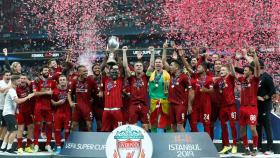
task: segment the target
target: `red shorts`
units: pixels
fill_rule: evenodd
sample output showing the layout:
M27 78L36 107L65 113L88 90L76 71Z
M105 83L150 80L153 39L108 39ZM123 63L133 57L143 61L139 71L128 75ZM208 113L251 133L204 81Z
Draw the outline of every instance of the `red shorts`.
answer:
M33 112L31 111L29 112L20 112L16 114L17 124L20 125L25 125L27 126L33 123Z
M54 127L56 130L60 130L60 129L64 128L64 130L66 129L70 129L71 125L71 112L69 111L65 112L55 112L54 117Z
M34 113L34 122L44 122L42 121L49 122L53 122L53 115L52 110L42 110L36 109Z
M149 110L147 106L142 104L138 104L140 105L130 105L128 109L129 119L129 123L132 124L136 124L138 120L142 120L140 121L144 124L148 124L149 123L148 118L149 114Z
M92 121L93 117L92 109L89 107L80 107L76 106L74 109L72 116L72 120L75 122L80 122L81 120L88 121Z
M184 124L186 120L186 108L185 104L181 105L174 104L170 103L169 114L170 118L170 122L173 124Z
M241 126L250 125L256 125L257 123L257 119L258 111L257 106L241 106L240 109L239 119L239 123Z
M237 119L237 109L235 104L229 106L225 106L221 107L221 108L219 115L221 123L223 120L224 122L229 121L236 121Z
M204 124L210 125L211 121L210 122L211 114L211 105L209 106L210 105L206 106L207 105L200 107L202 108L195 107L193 108L193 112L191 114L191 122L193 123L202 122Z
M101 131L104 132L110 132L112 131L119 126L123 125L124 123L123 115L122 110L104 110L102 118L102 126Z
M104 110L103 109L105 108L101 107L93 107L93 116L95 117L96 121L102 121L102 115Z

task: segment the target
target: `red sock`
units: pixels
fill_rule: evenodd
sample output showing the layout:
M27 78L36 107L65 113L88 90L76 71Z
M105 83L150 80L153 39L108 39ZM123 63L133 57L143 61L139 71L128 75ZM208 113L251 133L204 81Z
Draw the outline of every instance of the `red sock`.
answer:
M253 147L257 147L258 145L258 135L252 137L253 141Z
M209 137L211 135L210 132L210 125L204 125L204 131L208 133Z
M38 145L38 141L40 133L40 124L35 124L34 127L34 145Z
M210 134L212 141L214 138L214 125L212 126L210 126Z
M64 136L65 138L65 142L68 138L70 133L69 130L65 130Z
M17 138L18 146L18 148L22 148L22 140L24 139L20 138Z
M235 122L234 122L230 124L232 134L233 144L234 145L236 146L237 142L237 132L235 124Z
M61 132L58 130L55 131L55 136L56 146L61 146Z
M242 139L244 147L246 148L250 145L248 145L248 140L247 135L243 136L242 135Z
M191 132L198 132L197 123L193 123L191 122L190 124L191 128Z
M30 147L31 143L32 145L32 140L28 138L27 137L27 142L26 147Z
M50 145L51 144L52 134L52 124L46 124L46 129L47 127L46 131L47 139L46 145Z
M222 133L222 137L223 145L225 146L229 146L229 142L228 131L227 124L228 123L224 122L222 124L221 122Z

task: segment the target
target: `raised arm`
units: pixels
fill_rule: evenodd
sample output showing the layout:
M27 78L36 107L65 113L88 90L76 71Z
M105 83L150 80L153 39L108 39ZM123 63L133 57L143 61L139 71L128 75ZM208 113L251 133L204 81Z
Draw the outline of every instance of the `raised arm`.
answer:
M169 65L167 61L167 52L168 44L166 41L163 45L163 50L162 59L164 67L168 72L169 69Z
M8 58L8 52L7 48L4 48L3 51L5 60L4 64L5 62L4 67L5 65L4 69L9 70L11 69Z
M150 64L147 70L147 71L152 72L154 71L154 66L155 62L154 64L155 60L155 54L154 47L151 46L147 49L149 49L151 55L150 60Z
M186 62L185 55L184 57L185 51L181 48L183 47L178 47L178 53L182 61L184 66L189 73L192 74L193 72L192 68L191 67L187 61Z
M236 75L235 69L231 58L229 61L229 66L231 74L234 78L237 78Z
M122 51L123 49L123 65L125 72L126 76L129 77L131 76L130 70L128 64L127 57L127 53L126 53L128 49L128 47L127 46L123 46Z
M255 62L254 73L255 77L260 77L260 66L259 59L258 59L256 51L254 51L254 64Z

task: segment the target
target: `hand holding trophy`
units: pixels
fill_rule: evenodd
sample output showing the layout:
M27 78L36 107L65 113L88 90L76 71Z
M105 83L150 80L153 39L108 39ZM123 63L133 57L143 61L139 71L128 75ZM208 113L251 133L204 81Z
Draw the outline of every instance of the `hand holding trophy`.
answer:
M115 56L115 52L118 48L119 50L119 39L115 36L111 36L108 41L108 48L110 52L109 53L109 54L107 62L108 65L116 65L117 61L116 63Z

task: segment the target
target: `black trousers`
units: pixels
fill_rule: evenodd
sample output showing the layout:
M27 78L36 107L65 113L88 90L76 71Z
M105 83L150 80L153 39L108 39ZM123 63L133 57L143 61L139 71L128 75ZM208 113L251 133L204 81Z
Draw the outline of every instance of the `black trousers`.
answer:
M272 134L272 128L270 115L270 111L263 112L259 111L258 118L257 130L259 138L258 139L258 147L267 151L270 150L272 150L273 143ZM263 132L263 128L264 128L267 138L267 149L263 148L262 143Z

